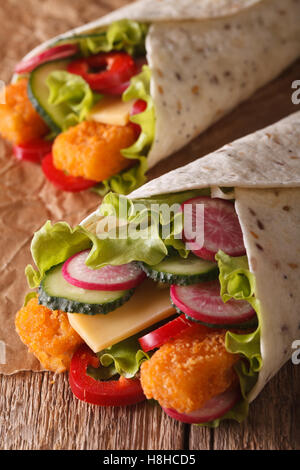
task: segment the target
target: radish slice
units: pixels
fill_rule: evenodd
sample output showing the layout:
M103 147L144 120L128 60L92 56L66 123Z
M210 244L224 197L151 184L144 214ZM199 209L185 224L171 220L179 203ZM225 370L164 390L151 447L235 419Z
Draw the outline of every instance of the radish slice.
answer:
M220 250L231 256L240 256L246 253L243 241L243 237L239 222L238 217L235 211L234 204L228 201L217 198L213 199L209 197L197 197L184 202L181 207L184 212L184 228L183 239L193 246L189 249L197 256L207 260L214 261L216 253ZM200 205L204 205L204 213L196 209ZM196 233L197 229L203 233ZM204 223L203 220L203 213L204 215Z
M19 73L18 74L30 72L38 66L42 64L51 60L55 60L62 59L75 55L78 51L78 46L75 44L66 44L64 45L56 46L49 49L29 59L22 61L16 65L15 69L15 73Z
M225 415L241 398L241 393L239 388L230 388L221 394L214 397L207 402L201 409L194 411L190 413L180 413L173 409L163 408L164 411L171 417L182 422L190 424L197 424L209 422L221 417Z
M86 250L74 255L65 262L62 268L62 274L68 283L81 288L89 290L99 290L110 291L127 290L135 287L141 283L146 277L146 276L142 269L134 262L118 266L113 266L109 265L99 269L94 270L86 266L85 262L89 254L89 250Z
M210 324L216 324L226 325L243 323L249 320L256 315L255 311L247 301L232 299L224 303L220 295L220 285L218 280L186 286L172 285L170 289L171 300L180 311L184 313L189 317L195 320Z

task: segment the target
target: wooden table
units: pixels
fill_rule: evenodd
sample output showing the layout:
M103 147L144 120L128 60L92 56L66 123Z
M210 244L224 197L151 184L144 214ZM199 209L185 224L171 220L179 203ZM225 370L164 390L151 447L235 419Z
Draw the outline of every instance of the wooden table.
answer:
M55 377L50 373L39 373L25 372L10 376L0 376L0 449L7 449L160 449L232 449L300 449L300 367L288 363L267 386L255 402L251 405L249 417L244 424L226 423L215 430L194 427L176 422L167 417L158 406L147 403L125 408L100 408L77 401L70 392L66 374ZM0 34L1 68L1 79L8 80L15 62L32 47L53 34L61 32L78 24L78 17L84 23L105 13L110 9L126 4L126 0L86 2L82 0L25 0L21 2L7 0L0 5L1 17L5 17ZM300 60L272 83L258 92L255 96L194 141L185 149L160 164L149 173L152 178L216 149L227 142L274 122L288 114L300 109L291 102L291 85L293 80L300 79Z

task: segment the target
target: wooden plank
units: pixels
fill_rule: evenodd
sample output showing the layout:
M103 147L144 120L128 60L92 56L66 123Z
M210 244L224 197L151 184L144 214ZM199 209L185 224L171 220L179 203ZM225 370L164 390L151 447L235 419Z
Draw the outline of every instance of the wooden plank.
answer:
M155 403L140 404L124 408L103 408L86 404L76 399L70 391L66 374L57 376L53 384L53 373L36 373L24 372L10 376L1 376L0 385L0 448L5 450L12 449L47 449L58 450L62 449L75 450L89 449L93 450L136 449L184 449L184 425L170 420Z
M246 421L242 425L232 422L223 422L218 429L212 430L211 448L221 450L293 450L300 449L300 412L298 404L300 397L300 367L294 365L290 362L279 372L265 388L258 398L250 405L249 415ZM202 439L202 430L192 425L189 438L189 445L192 450L198 449Z
M234 424L224 424L217 430L186 426L176 422L164 415L159 407L151 403L141 404L123 409L107 409L86 405L76 400L70 392L66 375L58 376L53 384L53 375L49 373L25 373L0 377L0 449L147 449L245 449L300 449L300 412L297 404L300 398L299 393L300 368L288 364L266 388L257 400L252 404L249 419L241 426ZM14 0L6 0L1 6L1 16L5 18L0 36L1 79L8 80L14 65L30 48L52 35L93 19L116 7L126 4L126 0L101 1L88 3L81 0L43 0L36 11L36 0L24 0L16 9ZM291 103L291 83L300 77L300 60L276 80L261 90L184 149L160 164L149 173L152 178L210 152L232 140L271 123L300 108ZM11 37L10 48L6 48L7 37ZM66 12L63 19L60 11ZM34 18L29 11L35 11Z

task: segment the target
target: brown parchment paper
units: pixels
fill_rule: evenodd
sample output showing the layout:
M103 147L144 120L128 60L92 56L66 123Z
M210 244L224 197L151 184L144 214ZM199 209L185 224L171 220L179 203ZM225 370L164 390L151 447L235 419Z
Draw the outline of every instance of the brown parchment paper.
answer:
M40 364L21 342L14 329L14 318L17 311L22 305L28 289L24 273L25 266L31 261L30 244L34 231L38 230L48 218L53 221L64 220L73 225L77 224L100 204L100 198L89 191L75 194L61 192L46 181L39 166L28 162L18 162L12 155L11 147L0 138L0 312L0 362L7 362L0 365L0 372L10 374L22 370L40 370ZM113 9L131 2L124 0L113 0L109 2L77 0L5 0L0 3L0 79L9 82L15 65L28 51L45 40L74 27L95 19Z

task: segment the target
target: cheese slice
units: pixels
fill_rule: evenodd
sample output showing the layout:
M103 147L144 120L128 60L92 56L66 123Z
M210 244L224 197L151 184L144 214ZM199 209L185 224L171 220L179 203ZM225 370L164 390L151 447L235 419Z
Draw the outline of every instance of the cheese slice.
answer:
M92 108L87 117L87 120L90 120L106 124L121 126L124 126L128 124L131 110L133 105L134 100L123 102L121 98L117 96L105 96Z
M169 288L160 288L152 280L146 280L137 289L129 301L119 308L105 315L99 314L95 315L75 314L68 314L70 324L92 350L96 353L133 335L158 322L176 313L170 302Z

